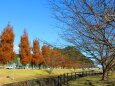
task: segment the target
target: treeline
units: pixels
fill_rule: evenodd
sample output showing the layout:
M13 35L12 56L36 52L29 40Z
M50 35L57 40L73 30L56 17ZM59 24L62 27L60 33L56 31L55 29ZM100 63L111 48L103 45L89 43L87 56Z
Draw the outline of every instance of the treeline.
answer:
M71 54L71 56L64 53L64 54L62 53L66 50L62 51L62 49L53 48L47 45L43 45L41 49L40 50L39 40L37 39L33 40L33 45L31 48L29 41L28 35L26 31L24 31L24 33L21 37L19 47L19 53L20 61L23 66L27 66L25 65L30 64L34 67L35 66L45 65L43 66L56 67L60 66L63 67L72 67L76 68L81 67L90 67L94 64L92 62L88 63L90 62L85 62L81 60L77 60L69 58L69 57L73 56ZM6 28L4 28L4 29L0 36L0 63L5 64L3 65L10 63L8 62L12 62L16 57L16 54L13 49L14 49L14 40L15 34L14 36L13 28L12 26L8 24ZM75 58L74 55L73 57ZM89 61L91 61L90 59Z

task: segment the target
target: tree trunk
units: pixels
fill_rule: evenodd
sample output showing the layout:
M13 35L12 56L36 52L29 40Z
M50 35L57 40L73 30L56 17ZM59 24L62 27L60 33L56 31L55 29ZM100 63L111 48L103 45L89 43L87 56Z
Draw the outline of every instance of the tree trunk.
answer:
M33 65L35 64L32 64L32 68L33 70L35 66Z
M103 80L107 80L108 75L108 71L103 70L102 79Z
M39 69L41 69L41 65L38 65Z

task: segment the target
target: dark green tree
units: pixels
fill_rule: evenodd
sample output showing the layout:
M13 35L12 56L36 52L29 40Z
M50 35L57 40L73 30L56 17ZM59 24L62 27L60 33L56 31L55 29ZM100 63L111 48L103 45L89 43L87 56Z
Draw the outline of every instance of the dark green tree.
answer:
M68 59L75 60L85 62L89 62L93 63L93 61L84 55L77 49L73 46L68 46L66 47L62 49L61 48L62 54L62 55L66 55L66 56L70 58Z

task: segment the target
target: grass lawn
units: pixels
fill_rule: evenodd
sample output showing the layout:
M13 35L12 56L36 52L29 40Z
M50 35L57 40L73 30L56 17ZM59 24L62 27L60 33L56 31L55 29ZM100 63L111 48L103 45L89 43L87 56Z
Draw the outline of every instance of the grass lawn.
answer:
M54 69L52 73L53 74L47 74L49 73L45 70L39 70L35 69L37 70L33 69L35 70L29 69L0 69L0 86L3 84L16 82L28 80L34 79L47 77L59 75L64 73L68 73L73 72L72 70L68 69Z
M68 86L115 86L115 74L111 76L110 75L108 81L101 81L101 76L89 76L77 79L74 81L70 81Z

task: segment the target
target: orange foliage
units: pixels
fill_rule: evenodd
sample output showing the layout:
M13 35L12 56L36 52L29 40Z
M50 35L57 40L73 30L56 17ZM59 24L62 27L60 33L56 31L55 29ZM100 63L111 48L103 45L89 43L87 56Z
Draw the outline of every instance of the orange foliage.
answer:
M6 28L4 30L1 35L0 42L0 62L3 64L7 64L7 63L12 61L15 57L16 55L14 51L13 50L14 36L13 27L12 27L8 24Z
M43 60L45 65L50 66L60 66L61 64L61 54L60 50L55 50L48 46L44 45L42 48L43 59L45 60Z
M20 58L20 62L24 65L25 65L31 62L31 56L32 58L31 52L31 48L29 44L28 35L26 31L25 30L23 36L21 36L21 41L19 45L20 49L19 52Z
M43 61L45 65L47 65L48 60L50 57L50 51L51 53L50 48L50 47L46 45L44 45L43 44L42 49Z
M50 56L47 61L47 65L50 66L59 66L60 64L61 52L58 50L50 49Z
M40 50L39 41L38 40L34 40L33 43L33 54L31 62L31 64L37 65L41 64L42 60L42 54Z

